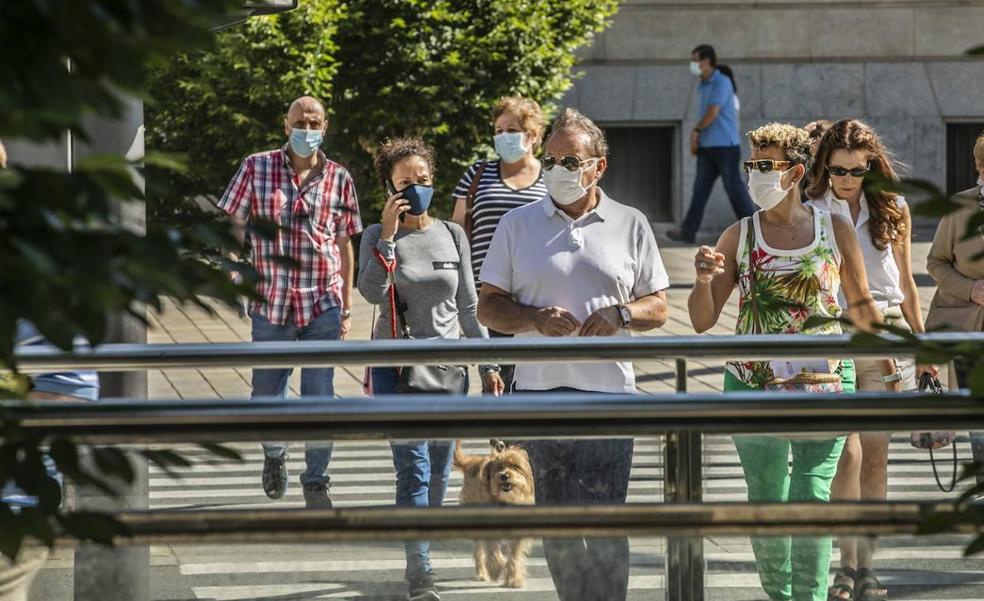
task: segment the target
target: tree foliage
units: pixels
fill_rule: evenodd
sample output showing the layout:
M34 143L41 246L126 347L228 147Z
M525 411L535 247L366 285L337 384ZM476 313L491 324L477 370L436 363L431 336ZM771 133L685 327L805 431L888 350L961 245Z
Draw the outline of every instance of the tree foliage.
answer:
M374 217L384 198L372 172L373 151L388 137L418 134L436 147L438 155L437 184L439 198L447 198L466 165L488 152L491 140L490 111L496 100L505 94L523 94L549 105L571 85L577 49L591 41L617 8L617 0L361 0L343 3L338 0L308 0L296 12L254 22L219 36L216 50L177 57L155 73L150 90L159 101L149 110L150 146L190 154L194 175L161 196L161 206L181 208L187 198L220 194L241 158L250 153L283 144L282 118L290 100L306 92L327 100L331 123L325 149L328 156L346 165L355 177L364 210ZM165 219L170 216L163 211L154 214Z
M77 162L72 170L24 167L11 155L11 167L0 172L0 371L0 395L24 396L28 380L17 374L13 350L17 321L30 319L47 339L67 349L78 334L97 344L104 339L110 317L124 312L145 320L144 306L159 308L162 295L203 305L198 296L210 295L232 304L238 294L254 294L248 285L233 285L228 276L188 249L237 243L225 228L203 222L183 229L153 222L143 231L120 220L121 207L143 202L143 192L136 176L143 165L130 163L119 155L102 155ZM212 38L209 27L230 17L237 0L62 0L45 2L0 1L0 138L42 143L59 141L67 129L78 140L90 140L86 124L94 117L112 121L124 116L124 95L145 97L148 70L174 52L208 48ZM113 491L110 481L126 483L134 477L127 458L115 450L91 449L95 470L78 460L87 452L66 439L26 436L0 403L0 488L10 480L39 500L37 507L16 511L0 502L0 552L12 557L28 534L50 545L56 525L77 536L106 542L115 530L111 519L91 513L62 514L59 488L44 468L42 448L48 448L60 472L74 482ZM148 154L146 165L179 166L177 158ZM174 455L156 453L145 457L156 463L174 463Z

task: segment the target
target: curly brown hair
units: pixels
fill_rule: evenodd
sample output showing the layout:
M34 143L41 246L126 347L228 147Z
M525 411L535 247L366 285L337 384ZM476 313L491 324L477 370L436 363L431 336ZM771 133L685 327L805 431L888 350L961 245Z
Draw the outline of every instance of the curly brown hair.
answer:
M830 187L828 168L831 155L835 150L862 151L868 153L871 172L891 182L899 182L899 177L893 165L892 155L873 128L856 119L843 119L835 123L823 134L809 178L810 184L806 191L809 198L824 198ZM865 191L870 215L868 225L871 238L876 248L883 250L902 238L906 234L904 212L898 207L897 194L883 190L872 192Z
M435 170L436 159L433 147L418 137L400 137L386 140L377 152L374 162L374 166L381 185L386 189L388 183L392 183L391 179L394 166L401 161L409 157L416 156L422 158L427 164L433 177Z

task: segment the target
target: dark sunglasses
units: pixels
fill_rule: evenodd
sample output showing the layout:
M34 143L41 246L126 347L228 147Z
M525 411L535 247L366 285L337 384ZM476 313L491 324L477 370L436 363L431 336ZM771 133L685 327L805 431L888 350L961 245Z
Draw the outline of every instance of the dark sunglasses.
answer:
M828 170L831 175L842 177L849 175L855 178L861 178L870 172L870 165L863 167L859 167L851 169L847 169L839 166L828 166Z
M785 170L794 165L789 161L763 160L750 160L743 163L743 167L747 175L749 173L754 169L764 174L777 170Z
M597 160L596 158L582 159L573 155L567 155L559 158L545 153L540 159L543 169L547 171L551 170L555 165L559 164L566 169L572 172L577 171L583 167L587 168L586 163L590 163Z

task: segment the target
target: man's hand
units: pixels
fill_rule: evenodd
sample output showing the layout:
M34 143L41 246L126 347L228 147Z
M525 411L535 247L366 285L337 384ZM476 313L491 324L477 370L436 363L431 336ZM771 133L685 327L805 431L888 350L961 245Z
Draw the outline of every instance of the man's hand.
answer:
M569 336L581 327L581 323L568 311L559 307L547 307L536 311L534 315L534 325L536 330L540 333L546 336L557 337Z
M971 293L971 300L975 303L981 306L984 306L984 280L977 280L974 284Z
M590 315L581 328L579 335L583 337L590 336L611 336L617 333L621 327L621 320L617 306L610 306L599 309Z
M340 319L340 333L339 340L345 340L349 334L351 330L352 320L351 316L351 312L346 312L344 310Z
M690 151L692 156L696 156L698 151L699 145L699 131L693 130L690 136Z
M488 371L482 376L483 388L483 393L494 396L502 396L505 389L505 385L499 372L493 371Z

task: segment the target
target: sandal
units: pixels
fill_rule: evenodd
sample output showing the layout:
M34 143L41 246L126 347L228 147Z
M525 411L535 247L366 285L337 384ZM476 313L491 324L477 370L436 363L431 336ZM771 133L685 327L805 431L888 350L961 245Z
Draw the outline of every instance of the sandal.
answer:
M888 601L888 591L880 582L871 569L867 568L863 568L858 571L858 575L855 581L858 588L858 592L857 601Z
M858 572L851 568L843 568L835 574L834 580L843 579L850 579L855 585L843 583L831 585L828 589L827 601L855 601L855 587L860 577ZM846 592L847 596L843 596Z

